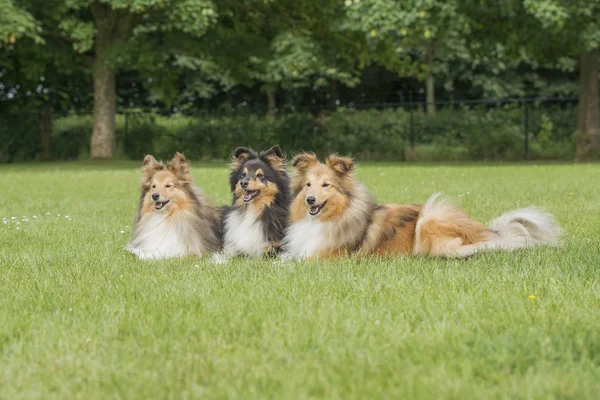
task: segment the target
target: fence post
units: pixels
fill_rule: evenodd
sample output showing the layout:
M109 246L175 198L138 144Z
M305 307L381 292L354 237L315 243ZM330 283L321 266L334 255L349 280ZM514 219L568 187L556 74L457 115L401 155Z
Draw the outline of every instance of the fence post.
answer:
M128 134L128 124L129 114L126 109L124 114L125 118L125 128L124 137L127 138Z
M409 99L410 121L410 146L412 151L414 151L415 143L414 121L414 107L412 95L412 92L409 92Z
M528 159L529 145L528 135L529 129L529 119L527 102L525 101L523 102L524 110L524 159L526 160Z

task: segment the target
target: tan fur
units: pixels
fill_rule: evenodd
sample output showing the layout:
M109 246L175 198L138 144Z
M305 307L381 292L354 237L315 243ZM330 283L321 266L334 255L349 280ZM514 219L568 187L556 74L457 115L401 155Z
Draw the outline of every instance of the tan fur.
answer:
M238 181L234 191L237 198L235 205L252 208L257 213L256 215L260 214L265 207L271 205L275 200L278 190L276 185L272 182L268 181L265 183L255 177L255 176L263 172L259 168L254 177L248 181L248 191L260 190L260 194L254 200L249 203L245 203L242 198L244 191ZM247 169L243 172L247 173Z
M143 229L144 223L152 214L157 212L152 194L159 194L161 202L168 201L167 205L160 212L164 214L166 219L170 221L177 216L185 215L186 223L199 227L196 231L201 250L207 252L218 251L221 245L220 238L216 236L211 227L219 225L222 218L222 210L213 207L207 197L196 188L192 186L192 178L190 165L181 153L176 153L174 157L167 165L166 170L163 163L158 161L152 155L147 155L144 159L142 168L143 176L141 182L141 196L133 234L134 241L140 230Z
M249 157L250 153L245 152L241 152L237 157L234 155L231 156L231 168L235 170L236 169L240 167Z
M363 240L360 251L361 255L374 255L385 256L397 253L403 253L407 254L411 253L414 243L415 226L417 221L417 217L421 207L417 205L397 205L389 204L380 207L374 211L371 223Z
M291 179L291 187L294 194L296 194L302 188L305 174L308 169L313 166L319 165L319 161L314 153L302 153L297 155L292 159L291 163L294 168L294 173Z
M286 166L285 162L286 160L285 155L282 157L278 157L276 153L272 152L271 149L267 151L266 150L264 157L269 165L275 170L279 172L285 172L286 170Z
M415 228L416 236L413 254L442 256L449 257L464 257L476 251L474 245L491 239L492 233L488 227L472 219L460 210L443 201L436 201L436 195L423 206L423 211Z
M307 218L318 218L322 223L323 238L319 253L314 257L330 259L352 251L361 255L389 256L400 253L452 257L462 257L470 255L475 251L476 245L489 239L492 233L489 228L470 218L460 210L442 203L436 203L434 197L424 205L400 205L390 204L378 206L372 201L369 193L354 177L355 166L351 158L334 155L329 156L325 164L321 164L313 154L305 153L297 155L291 162L295 168L292 182L292 187L296 196L292 203L290 217L291 224ZM317 205L325 204L317 216L308 216L308 206L305 199L310 196L315 197Z

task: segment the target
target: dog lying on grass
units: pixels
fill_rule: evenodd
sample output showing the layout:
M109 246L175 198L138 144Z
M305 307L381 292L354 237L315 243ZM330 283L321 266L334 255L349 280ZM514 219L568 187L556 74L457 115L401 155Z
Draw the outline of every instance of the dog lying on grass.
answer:
M289 207L291 200L290 183L286 168L285 157L278 145L258 154L248 148L239 148L233 153L230 177L230 187L233 197L232 206L225 211L224 222L224 251L226 256L258 256L275 253L279 250L287 226Z
M424 205L376 204L368 191L354 176L355 165L352 159L335 155L329 156L323 165L312 152L295 155L292 161L294 169L291 185L294 198L290 212L290 223L284 241L284 258L333 258L352 253L360 255L390 256L396 254L409 254L448 257L466 257L484 249L515 249L555 243L561 231L553 216L535 208L525 208L510 212L496 219L486 226L470 218L466 214L434 194Z
M142 167L143 177L140 185L141 193L139 205L131 242L125 248L142 259L154 259L194 255L199 256L206 253L217 252L222 248L222 210L212 206L206 197L193 185L189 163L182 154L176 153L173 159L165 166L150 155L145 156Z

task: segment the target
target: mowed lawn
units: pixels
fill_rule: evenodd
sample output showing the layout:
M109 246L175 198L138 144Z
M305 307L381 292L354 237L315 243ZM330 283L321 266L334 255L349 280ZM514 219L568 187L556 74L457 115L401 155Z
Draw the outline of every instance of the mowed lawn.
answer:
M381 260L278 264L271 261L239 259L224 265L213 265L208 257L141 262L123 250L131 232L138 197L139 163L79 163L0 166L0 218L7 218L0 226L0 399L49 399L252 398L423 399L554 398L597 399L600 395L600 165L451 165L363 164L357 173L380 202L420 203L439 190L475 218L485 221L517 207L539 205L556 214L565 231L561 246L508 253L482 253L464 261L403 257ZM226 163L193 165L194 179L218 205L229 201Z

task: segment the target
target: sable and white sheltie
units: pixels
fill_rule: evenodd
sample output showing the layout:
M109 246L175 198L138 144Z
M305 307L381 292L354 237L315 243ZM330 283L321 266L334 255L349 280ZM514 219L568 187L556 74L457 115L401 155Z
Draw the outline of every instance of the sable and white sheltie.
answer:
M485 249L514 249L546 244L555 244L561 231L553 216L535 208L526 208L513 211L503 215L486 226L470 218L465 214L434 194L424 205L376 205L367 189L354 176L355 166L352 159L335 155L328 156L325 164L320 163L314 154L304 153L293 157L292 164L295 169L291 183L294 199L291 206L290 223L284 241L284 257L300 258L307 257L333 258L348 253L367 255L387 256L399 253L448 257L466 257Z
M142 168L141 195L131 243L125 248L142 259L165 258L201 254L219 251L222 246L222 211L212 206L206 198L193 184L189 163L182 154L177 152L166 168L150 154L145 157Z
M230 178L230 185L233 196L232 205L225 213L224 220L224 248L226 256L260 256L264 254L277 252L280 246L287 226L289 209L291 198L289 186L290 182L286 171L285 156L277 145L258 154L247 148L237 148L233 154Z

